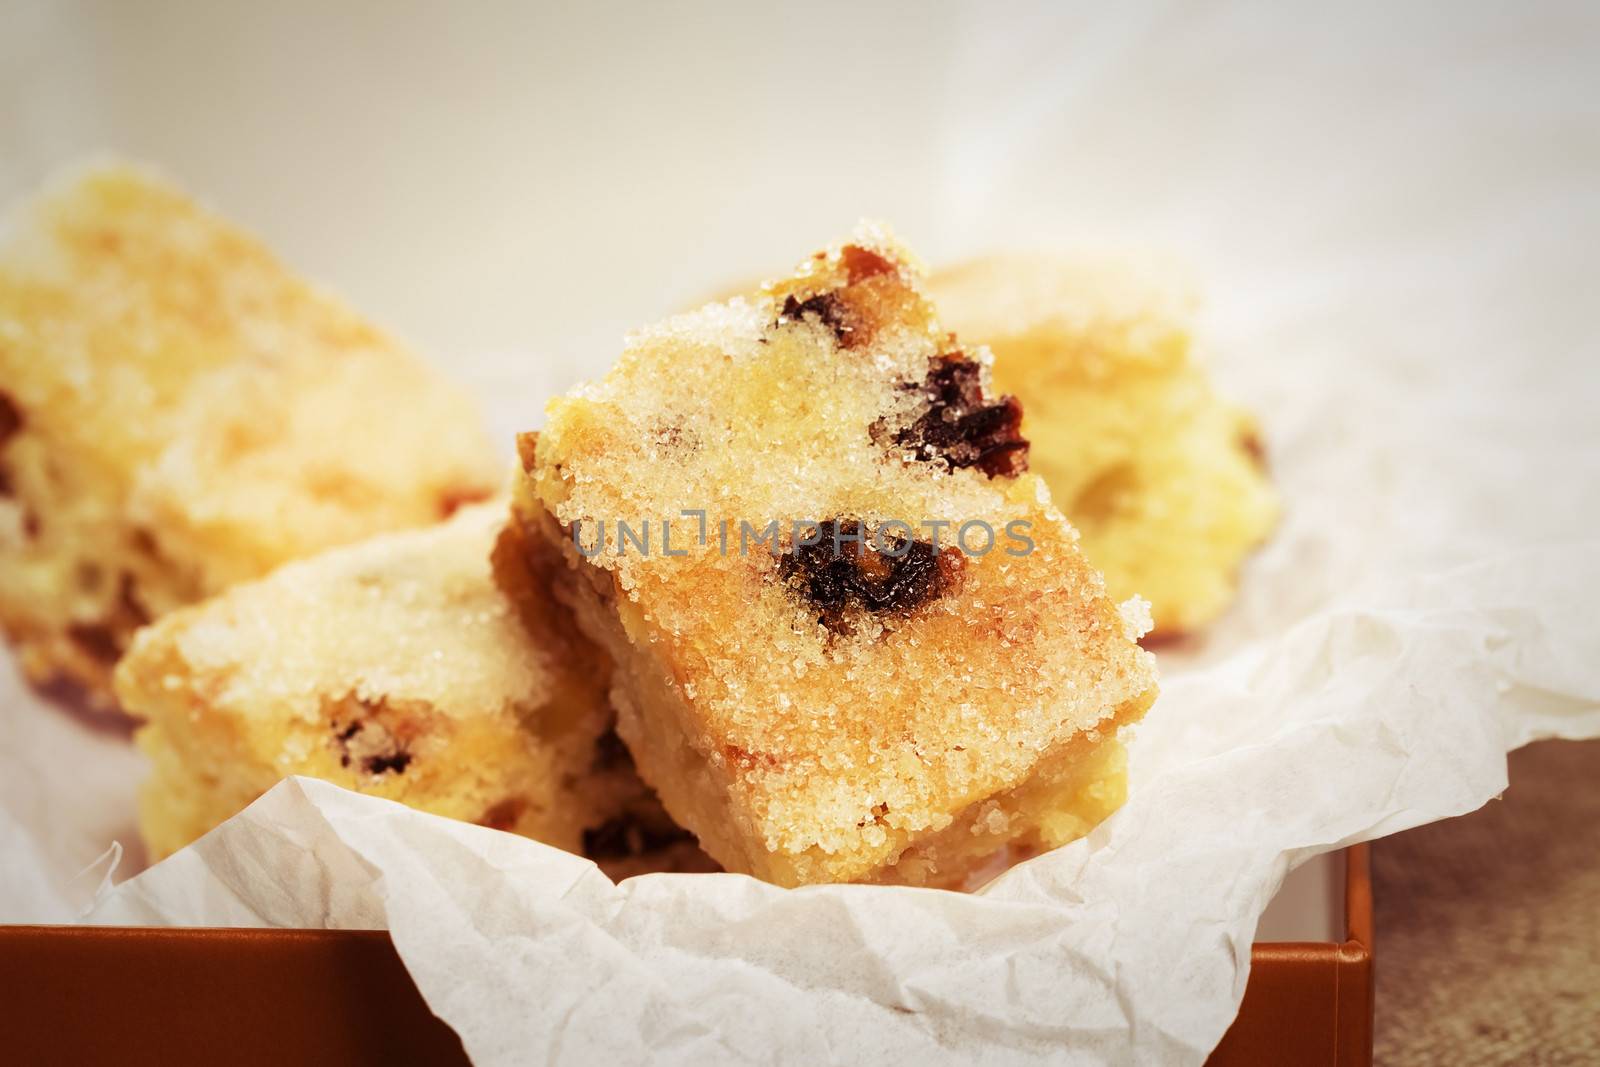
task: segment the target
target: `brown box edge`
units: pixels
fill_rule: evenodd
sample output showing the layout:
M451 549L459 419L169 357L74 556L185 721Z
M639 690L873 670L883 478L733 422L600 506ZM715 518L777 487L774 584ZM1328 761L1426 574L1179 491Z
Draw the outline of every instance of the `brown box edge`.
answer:
M179 1063L385 1065L467 1063L458 1035L429 1011L384 932L257 929L0 926L0 1045L8 1062L24 1064L52 1062L133 1066ZM1252 971L1239 1015L1208 1063L1216 1067L1284 1063L1371 1067L1373 1015L1373 931L1369 848L1363 844L1346 850L1345 900L1347 935L1345 942L1259 943L1252 949Z
M1258 943L1252 949L1252 971L1238 1016L1208 1061L1208 1067L1242 1067L1246 1065L1289 1063L1335 1067L1370 1067L1372 1062L1375 984L1373 978L1373 909L1369 845L1364 843L1345 849L1345 938L1344 942Z

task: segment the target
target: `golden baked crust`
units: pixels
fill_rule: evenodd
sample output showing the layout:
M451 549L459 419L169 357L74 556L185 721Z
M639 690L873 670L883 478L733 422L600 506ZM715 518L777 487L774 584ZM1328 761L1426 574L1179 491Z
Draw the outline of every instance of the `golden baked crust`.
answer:
M137 625L289 560L383 531L436 522L463 502L485 498L499 485L501 471L475 408L464 395L352 311L293 276L260 244L147 173L105 165L61 180L11 217L0 242L0 619L31 679L74 681L97 706L109 705L109 670Z
M1084 831L1093 820L1054 817L1079 800L1095 820L1121 799L1118 760L1085 758L1084 750L1114 752L1116 725L1137 719L1155 695L1153 660L1137 646L1137 612L1119 613L1038 479L1026 473L1015 404L987 389L986 351L960 347L919 292L919 267L880 228L864 227L849 242L809 259L794 276L748 298L710 306L636 334L610 375L550 404L547 429L520 449L528 477L518 489L516 511L526 530L560 545L570 567L556 591L617 663L612 693L620 734L668 810L723 866L783 884L867 879L953 885L1006 843L1046 849ZM792 520L814 520L833 532L868 532L905 555L857 552L841 573L812 553L739 552L740 521L760 528L777 519L784 548L796 548ZM950 547L961 522L986 522L998 543L979 555ZM657 550L646 556L621 538L616 521L650 525ZM702 543L683 509L704 509L708 535ZM948 521L941 552L923 522ZM1004 540L1019 521L1034 548ZM919 529L897 544L893 520ZM732 547L721 550L722 520L731 523ZM604 521L604 551L587 556ZM670 545L661 544L661 520L672 520Z
M1156 636L1172 636L1207 624L1232 601L1239 565L1272 529L1278 514L1277 498L1266 475L1260 436L1251 416L1218 397L1192 351L1189 330L1192 302L1187 293L1124 264L1017 255L978 259L934 272L929 288L951 328L994 349L997 385L1019 397L1026 413L1023 432L1031 440L1031 467L1049 482L1054 500L1081 533L1083 553L1103 572L1113 598L1141 595L1151 602Z
M115 673L116 693L129 712L146 720L136 738L155 768L141 795L141 829L154 858L166 855L228 818L288 774L308 775L439 814L517 832L578 852L586 832L637 808L642 789L624 765L591 775L611 719L605 702L606 666L597 649L543 612L523 610L544 581L536 573L518 581L524 600L516 604L491 575L490 554L505 524L505 504L472 505L441 526L381 536L290 564L200 605L179 609L139 632Z

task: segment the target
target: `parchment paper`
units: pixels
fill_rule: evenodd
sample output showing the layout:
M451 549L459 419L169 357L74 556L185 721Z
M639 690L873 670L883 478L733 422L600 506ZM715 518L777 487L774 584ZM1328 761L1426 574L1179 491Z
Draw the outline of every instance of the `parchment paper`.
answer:
M459 1032L475 1062L947 1062L1199 1063L1225 1030L1243 992L1255 922L1288 868L1314 854L1476 808L1505 787L1504 751L1536 737L1600 735L1600 453L1593 286L1600 269L1600 180L1594 17L1579 6L1530 10L1228 6L1210 9L1143 7L1120 13L968 11L940 113L940 166L929 173L944 211L901 236L945 256L1004 243L1160 243L1189 255L1210 302L1202 333L1223 386L1261 413L1287 516L1274 541L1246 568L1239 605L1207 638L1163 653L1164 693L1134 738L1131 800L1088 839L1013 869L977 896L863 886L781 891L738 876L648 876L615 887L582 860L525 840L428 816L308 780L288 780L209 838L113 890L100 886L114 855L83 871L115 838L132 845L127 798L141 766L124 746L8 688L0 708L0 919L68 919L98 895L90 921L387 927L430 1006ZM579 346L556 355L463 358L456 367L483 388L500 428L527 428L550 390L602 369L613 352ZM709 275L679 285L708 292L726 279ZM798 200L805 175L774 176Z

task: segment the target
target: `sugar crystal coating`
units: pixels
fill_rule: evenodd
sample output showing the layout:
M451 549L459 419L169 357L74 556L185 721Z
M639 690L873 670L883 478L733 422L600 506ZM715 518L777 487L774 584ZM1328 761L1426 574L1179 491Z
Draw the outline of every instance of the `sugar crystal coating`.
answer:
M492 577L490 558L506 519L504 503L473 506L439 527L387 535L297 562L200 605L178 610L141 632L116 670L117 693L128 710L146 720L136 738L155 768L141 795L141 828L153 854L163 856L235 813L286 774L310 775L440 814L515 831L576 850L583 831L617 817L628 800L625 790L598 791L588 768L608 723L600 654L547 612L536 618Z

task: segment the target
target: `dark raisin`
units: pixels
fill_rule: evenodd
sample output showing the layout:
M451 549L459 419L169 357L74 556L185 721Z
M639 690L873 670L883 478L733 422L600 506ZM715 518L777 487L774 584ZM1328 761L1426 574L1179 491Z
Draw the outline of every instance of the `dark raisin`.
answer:
M392 771L396 773L401 773L405 771L412 758L410 754L402 750L398 751L365 757L362 768L369 774L375 775Z
M991 401L982 387L982 366L957 352L934 359L920 388L930 407L916 422L896 433L894 442L909 449L918 460L943 463L951 469L975 466L989 476L1015 476L1026 469L1029 443L1020 433L1022 410L1016 398L1007 395Z
M832 333L840 345L849 347L855 338L856 327L847 304L834 293L823 293L802 301L791 295L787 297L781 309L779 326L813 317Z
M844 273L843 285L805 298L792 294L785 298L777 319L778 326L805 320L813 320L828 329L842 348L853 349L869 344L880 329L895 323L912 321L919 305L919 296L898 278L899 267L894 260L878 252L855 245L847 245L840 252L840 263Z
M819 538L815 544L797 544L780 560L779 575L799 591L816 610L823 625L836 632L847 630L849 609L855 606L875 615L906 614L948 591L960 571L959 549L949 547L937 552L931 542L896 537L884 546L891 551L879 552L859 522L851 520L830 520L818 524Z
M335 728L334 738L340 754L340 765L347 768L356 763L366 774L377 775L390 772L403 773L413 758L402 743L380 722L359 718ZM376 713L382 709L382 704L373 704L358 699L357 703L364 711Z
M340 750L340 766L347 769L351 764L352 758L346 744L360 729L359 725L354 725L337 734L336 741Z
M633 854L629 820L620 818L610 820L598 827L585 830L583 834L583 850L585 855L591 858L603 857L611 858Z
M597 827L585 830L583 836L583 854L592 859L619 859L656 851L690 840L692 836L665 819L651 819L625 815L610 820Z
M132 576L123 572L118 581L116 598L102 618L94 622L73 623L67 627L67 636L79 649L91 658L108 666L114 665L120 658L127 635L150 621L150 616L137 599ZM92 565L86 565L86 572L92 572L95 586L103 580L103 572Z
M6 444L10 438L20 431L23 425L23 417L21 412L9 395L0 390L0 446Z

